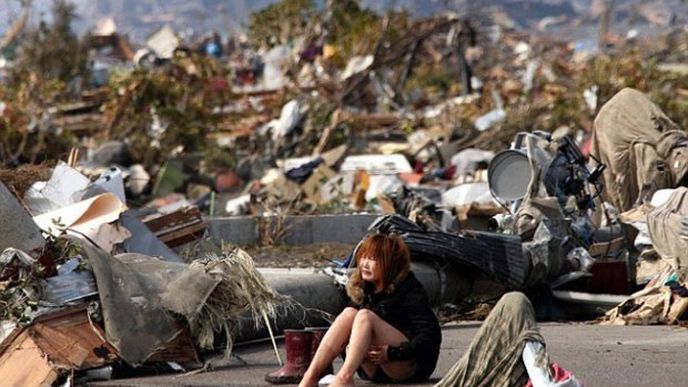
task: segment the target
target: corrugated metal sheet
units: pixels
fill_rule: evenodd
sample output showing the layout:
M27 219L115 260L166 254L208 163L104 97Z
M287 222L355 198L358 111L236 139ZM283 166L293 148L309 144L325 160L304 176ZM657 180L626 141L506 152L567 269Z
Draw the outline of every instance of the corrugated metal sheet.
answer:
M520 289L526 282L530 273L531 265L529 258L523 254L521 237L517 236L494 233L469 231L458 234L425 231L407 219L397 215L389 215L377 220L371 227L372 230L395 233L401 236L409 248L413 260L428 261L448 263L469 269L476 270L513 289Z

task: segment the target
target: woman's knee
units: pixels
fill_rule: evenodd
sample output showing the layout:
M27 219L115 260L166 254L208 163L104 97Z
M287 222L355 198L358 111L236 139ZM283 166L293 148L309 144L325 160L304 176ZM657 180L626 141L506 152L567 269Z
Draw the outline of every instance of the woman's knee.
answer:
M337 320L348 321L346 322L353 323L354 319L357 314L358 310L352 307L347 307L337 316Z
M354 321L354 323L373 323L378 317L375 313L367 309L360 309L356 314Z

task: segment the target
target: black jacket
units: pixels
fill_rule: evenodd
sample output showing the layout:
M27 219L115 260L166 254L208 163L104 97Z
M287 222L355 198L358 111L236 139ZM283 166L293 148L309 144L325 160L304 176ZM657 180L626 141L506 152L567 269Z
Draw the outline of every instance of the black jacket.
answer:
M418 381L426 380L435 369L439 354L441 341L441 330L437 319L430 306L427 294L425 290L412 272L409 272L403 280L399 282L394 291L389 294L382 292L374 295L374 287L364 282L364 297L360 308L367 308L404 334L410 340L397 347L389 346L388 351L388 357L390 361L415 360L417 365L413 380Z

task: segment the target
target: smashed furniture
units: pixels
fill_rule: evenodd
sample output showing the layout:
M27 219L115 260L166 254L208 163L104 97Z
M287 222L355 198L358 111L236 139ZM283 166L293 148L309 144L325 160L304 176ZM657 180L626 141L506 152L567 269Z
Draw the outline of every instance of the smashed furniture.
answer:
M12 335L4 340L0 346L0 374L3 378L3 384L29 386L50 385L55 382L62 373L95 368L115 362L119 359L117 351L104 338L104 332L91 322L91 318L85 305L79 306L43 315L34 320L30 326L16 329Z

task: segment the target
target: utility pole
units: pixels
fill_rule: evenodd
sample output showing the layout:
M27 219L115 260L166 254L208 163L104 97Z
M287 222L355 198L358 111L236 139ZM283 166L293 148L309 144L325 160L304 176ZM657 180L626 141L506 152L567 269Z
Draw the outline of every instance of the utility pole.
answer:
M598 40L598 47L600 50L604 50L608 41L608 36L610 31L610 27L612 16L614 4L615 0L603 0L603 8L602 12L600 16L599 33Z

